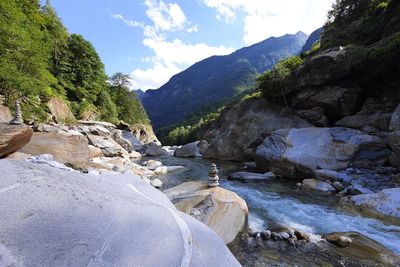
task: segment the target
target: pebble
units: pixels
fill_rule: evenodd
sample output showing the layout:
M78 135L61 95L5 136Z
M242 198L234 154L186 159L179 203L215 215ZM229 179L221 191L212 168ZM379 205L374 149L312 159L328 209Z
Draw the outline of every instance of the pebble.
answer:
M277 233L285 240L286 240L290 238L290 235L288 233L284 232L279 232L281 233Z

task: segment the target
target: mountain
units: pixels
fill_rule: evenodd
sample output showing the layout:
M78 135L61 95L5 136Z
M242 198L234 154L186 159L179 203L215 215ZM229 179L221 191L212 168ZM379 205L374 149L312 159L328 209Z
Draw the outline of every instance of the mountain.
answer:
M167 83L157 90L148 90L142 100L145 108L151 120L153 125L156 129L178 123L204 106L223 101L238 95L251 88L257 75L271 68L280 60L289 56L299 53L306 41L308 36L301 32L291 35L288 34L278 38L272 37L251 46L240 49L230 55L222 56L213 56L197 63L193 65L184 71L172 77Z
M325 28L321 27L312 32L301 50L302 53L310 50L316 42L320 41L321 35L323 33L324 29Z
M140 90L142 89L140 89L134 90L135 93L137 97L141 102L144 97L146 93L147 92Z

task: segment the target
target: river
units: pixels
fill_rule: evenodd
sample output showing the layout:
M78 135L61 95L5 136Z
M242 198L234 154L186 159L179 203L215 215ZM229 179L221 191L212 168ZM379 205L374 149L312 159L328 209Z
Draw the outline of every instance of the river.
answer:
M400 256L400 226L389 225L379 220L362 217L358 215L343 211L336 207L337 197L320 195L316 193L304 192L296 186L296 181L291 181L280 179L266 182L248 183L243 183L239 181L230 181L226 179L230 173L240 170L240 164L223 161L212 161L216 163L218 167L221 187L235 192L246 201L249 208L249 224L252 229L257 230L265 229L270 224L278 222L306 232L318 235L333 232L344 232L353 231L361 233L380 243ZM184 158L166 157L164 158L151 158L160 161L165 165L178 165L185 166L186 170L166 174L156 177L162 180L164 190L188 181L199 180L206 180L211 161L200 158Z

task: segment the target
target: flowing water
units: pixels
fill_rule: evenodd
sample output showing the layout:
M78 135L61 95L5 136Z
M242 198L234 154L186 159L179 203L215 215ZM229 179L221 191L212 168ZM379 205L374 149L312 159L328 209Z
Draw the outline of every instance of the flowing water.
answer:
M325 196L302 191L296 186L296 181L288 181L280 179L273 181L253 183L244 183L237 181L229 181L226 179L230 173L240 170L240 165L235 163L220 161L214 161L218 167L221 187L235 192L247 202L249 209L249 223L251 228L255 230L261 230L266 228L270 224L278 222L306 232L318 235L333 232L342 232L355 231L363 234L375 240L400 255L400 226L388 225L381 221L362 217L358 215L339 210L336 206L337 198L330 196ZM159 178L163 181L165 189L175 186L184 182L196 180L206 180L211 161L199 158L191 159L187 159L171 157L165 158L156 158L166 165L179 165L187 167L185 171L180 171L163 175Z

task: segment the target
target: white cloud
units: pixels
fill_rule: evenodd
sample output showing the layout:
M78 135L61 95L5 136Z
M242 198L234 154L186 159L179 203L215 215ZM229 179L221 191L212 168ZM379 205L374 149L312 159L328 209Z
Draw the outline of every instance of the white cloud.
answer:
M326 20L326 16L327 12L331 7L334 0L241 0L203 0L206 6L216 9L217 13L217 19L230 23L236 19L238 12L244 12L244 34L243 39L246 44L252 44L263 40L272 36L280 36L289 33L295 33L300 30L309 34L315 29L323 25Z
M145 23L130 20L119 14L112 15L113 18L121 20L128 26L142 28L144 37L143 44L153 50L154 56L141 58L142 62L150 63L151 67L144 69L137 68L131 73L132 81L132 88L145 90L150 89L156 89L167 82L173 75L178 73L187 67L201 60L213 55L225 55L233 52L234 48L227 48L223 46L210 46L204 43L190 44L183 41L177 38L171 41L168 40L167 34L171 32L184 32L188 33L197 32L198 26L188 21L186 16L178 4L174 3L166 3L161 0L145 0L144 3L147 8L146 14L154 25L146 25Z

